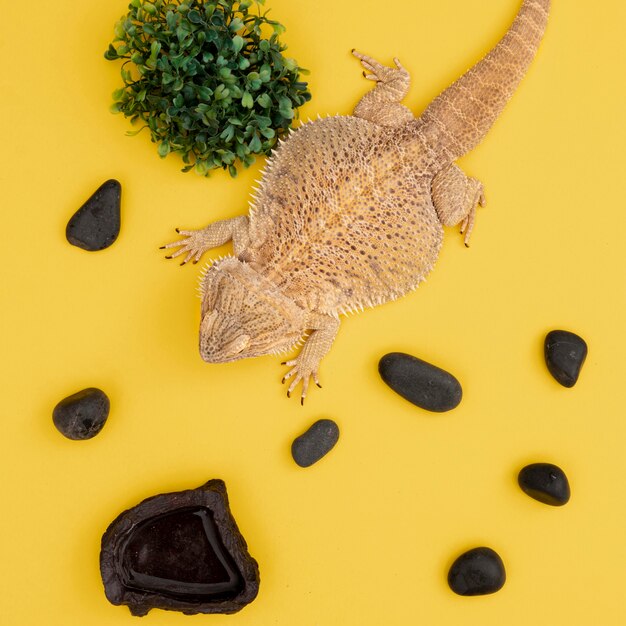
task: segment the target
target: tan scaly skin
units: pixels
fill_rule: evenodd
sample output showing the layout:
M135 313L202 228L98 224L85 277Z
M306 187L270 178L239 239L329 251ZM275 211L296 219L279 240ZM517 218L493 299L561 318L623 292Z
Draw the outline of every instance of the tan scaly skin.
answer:
M183 257L182 263L197 262L205 251L232 241L234 255L209 264L201 277L200 355L206 362L217 363L292 350L303 338L305 343L297 357L284 363L291 368L282 381L289 381L288 396L302 382L301 402L306 396L311 377L317 385L319 364L330 348L339 328L339 315L391 301L415 289L434 266L443 238L443 226L460 225L467 246L477 209L485 200L481 182L464 174L454 161L476 146L486 134L513 93L535 55L546 25L551 0L525 0L507 34L485 57L436 98L417 119L400 103L409 89L409 74L396 58L391 68L353 50L375 88L363 97L351 116L328 117L304 124L277 147L268 163L248 215L221 221L195 231L179 231L185 238L163 247L179 249L166 258Z

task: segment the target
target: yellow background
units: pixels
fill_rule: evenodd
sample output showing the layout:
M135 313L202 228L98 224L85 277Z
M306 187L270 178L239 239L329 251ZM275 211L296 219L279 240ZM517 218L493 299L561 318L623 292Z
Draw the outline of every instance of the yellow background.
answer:
M479 211L471 249L450 229L436 270L416 294L344 321L335 345L321 367L322 392L314 389L304 408L285 397L280 359L269 357L218 366L205 365L196 353L199 304L194 291L199 268L165 261L157 246L175 238L174 227L192 228L243 212L261 163L233 180L219 171L209 179L181 173L175 156L161 162L147 136L125 137L129 121L108 112L112 91L120 85L119 64L102 59L116 21L126 10L126 2L60 1L52 3L3 2L1 94L3 239L2 286L2 512L0 520L0 624L10 626L114 626L138 623L125 608L110 605L103 594L98 561L101 534L120 512L154 493L197 487L210 477L226 480L233 512L262 573L258 599L236 616L195 616L153 610L144 623L277 626L626 625L624 578L626 558L625 348L624 62L623 29L626 7L620 0L554 2L547 35L529 75L483 144L461 161L466 172L484 181L489 206ZM518 0L366 0L358 2L267 0L274 16L287 26L288 53L309 69L313 100L302 109L302 117L349 112L370 86L349 51L354 46L387 62L397 54L413 76L407 103L416 113L500 38L518 9ZM465 395L459 408L445 414L428 414L399 398L378 379L377 360L392 349L410 352L449 370L461 380ZM66 243L65 222L100 183L113 176L123 184L123 223L118 242L103 252L87 253ZM501 593L481 598L459 598L447 588L446 571L459 552L478 545L489 545L502 555L509 577ZM59 399L90 385L106 390L112 406L108 423L96 438L83 442L66 441L53 427L50 413ZM543 336L553 327L574 330L589 342L589 355L576 388L563 389L547 374L542 355ZM515 481L519 468L535 460L553 462L565 469L572 486L572 501L562 509L544 506L522 494ZM306 471L290 459L290 441L321 416L336 419L343 433L335 450Z

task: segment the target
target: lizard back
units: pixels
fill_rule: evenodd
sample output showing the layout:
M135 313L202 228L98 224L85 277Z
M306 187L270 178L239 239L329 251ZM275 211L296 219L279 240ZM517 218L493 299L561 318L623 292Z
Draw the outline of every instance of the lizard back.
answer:
M310 309L335 315L394 299L415 288L433 266L441 245L443 232L430 198L430 176L416 173L414 160L407 158L406 145L398 144L398 130L389 130L353 116L335 116L303 125L277 150L261 182L261 187L250 215L250 245L241 256L274 282L287 294Z

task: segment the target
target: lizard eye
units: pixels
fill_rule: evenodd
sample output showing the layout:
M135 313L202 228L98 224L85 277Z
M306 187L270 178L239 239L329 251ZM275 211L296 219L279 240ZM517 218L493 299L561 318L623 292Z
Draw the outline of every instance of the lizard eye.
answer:
M239 336L227 343L223 346L223 350L225 354L233 355L241 353L249 344L250 340L250 336L245 334Z

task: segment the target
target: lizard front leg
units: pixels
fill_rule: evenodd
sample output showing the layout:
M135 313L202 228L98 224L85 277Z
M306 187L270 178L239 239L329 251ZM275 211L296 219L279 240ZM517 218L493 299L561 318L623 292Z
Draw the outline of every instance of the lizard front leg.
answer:
M162 246L161 249L180 247L177 251L165 257L169 259L175 258L183 254L187 254L181 264L182 266L193 259L193 263L197 263L204 252L212 248L218 247L232 240L235 255L239 256L249 244L249 223L247 215L215 222L200 230L184 230L176 229L177 233L182 234L185 238Z
M380 125L391 126L400 126L415 118L410 110L399 102L407 95L410 84L410 78L408 73L397 58L393 59L396 67L387 67L370 57L353 50L353 55L359 58L364 69L364 76L368 79L376 82L376 87L362 98L354 110L354 115Z
M432 181L431 192L434 205L440 221L445 226L453 226L461 223L461 234L465 233L464 241L466 246L470 245L469 240L474 224L477 205L484 206L486 202L482 183L478 180L467 176L457 165L453 164L437 174Z
M312 330L299 354L295 359L282 363L292 368L285 376L282 381L284 383L293 378L287 392L288 398L301 380L302 382L301 404L303 404L307 393L310 378L312 377L317 386L321 387L318 380L318 371L321 360L328 353L337 334L340 323L338 319L329 315L315 314L308 320L307 327Z

